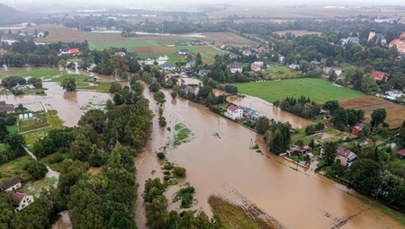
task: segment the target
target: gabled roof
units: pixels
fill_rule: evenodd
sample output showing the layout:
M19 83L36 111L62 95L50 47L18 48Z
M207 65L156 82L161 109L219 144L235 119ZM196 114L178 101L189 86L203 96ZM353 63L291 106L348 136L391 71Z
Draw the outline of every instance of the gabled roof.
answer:
M405 157L405 149L400 149L402 150L398 151L397 155L399 155Z
M371 72L371 76L375 79L374 80L378 81L376 80L380 81L384 79L385 75L385 73L380 71L375 71Z
M363 123L359 123L354 126L358 128L361 130L365 128L367 126Z
M27 195L25 193L17 192L13 192L12 195L13 200L17 203L19 204Z
M233 105L230 106L226 109L233 112L239 109L237 106Z
M79 54L80 52L80 50L76 48L71 48L73 49L69 49L69 53L72 54Z
M8 181L2 184L0 187L2 190L6 190L22 182L21 181L19 178L15 178L13 179Z
M353 152L347 149L342 147L338 147L336 151L338 155L344 157L344 158L348 158L349 157L352 152L353 154Z
M235 64L237 63L233 64L231 64L230 63L229 68L240 68L244 67L240 64Z

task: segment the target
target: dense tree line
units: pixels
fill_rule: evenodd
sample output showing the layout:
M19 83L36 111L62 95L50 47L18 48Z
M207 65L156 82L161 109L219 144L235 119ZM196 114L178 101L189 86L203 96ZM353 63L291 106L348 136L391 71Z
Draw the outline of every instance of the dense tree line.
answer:
M296 115L307 119L311 119L318 115L320 111L320 106L313 101L309 100L311 99L304 96L301 96L301 97L297 99L288 97L282 101L281 100L280 107L282 110L287 111Z

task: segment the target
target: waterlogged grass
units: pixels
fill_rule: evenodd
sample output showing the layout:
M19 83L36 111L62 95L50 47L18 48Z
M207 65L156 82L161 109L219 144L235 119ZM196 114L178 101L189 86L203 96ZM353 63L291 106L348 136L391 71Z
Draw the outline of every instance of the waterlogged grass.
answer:
M20 178L22 181L26 181L31 179L31 176L24 169L25 165L26 165L32 161L32 160L33 159L28 156L24 156L16 159L10 162L0 165L0 183L3 183L7 181L16 177Z
M219 217L222 223L223 228L230 229L236 228L253 229L261 228L262 229L268 229L281 228L276 225L271 225L270 223L266 222L258 215L253 211L248 211L250 210L229 202L219 197L215 196L211 196L208 201L215 215Z
M54 188L56 187L58 183L58 179L56 177L52 177L50 178L46 177L42 179L37 181L31 181L24 184L22 191L27 194L32 195L37 198L39 198L43 190L49 190L50 188Z
M362 97L365 94L348 88L338 88L328 81L322 79L308 78L302 78L300 79L294 79L275 81L241 83L233 84L238 88L240 93L258 97L269 102L281 101L287 97L293 97L297 98L303 95L304 96L308 97L317 102L325 102L329 100L340 100L350 98Z
M180 145L183 143L189 142L194 136L194 135L191 130L187 128L184 124L176 124L174 128L174 140L173 145L176 146Z

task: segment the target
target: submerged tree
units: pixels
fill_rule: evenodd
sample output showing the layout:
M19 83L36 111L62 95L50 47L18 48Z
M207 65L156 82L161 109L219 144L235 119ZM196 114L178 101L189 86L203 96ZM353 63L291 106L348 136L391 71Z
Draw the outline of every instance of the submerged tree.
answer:
M67 91L75 91L76 89L76 83L74 78L66 78L62 81L61 86Z

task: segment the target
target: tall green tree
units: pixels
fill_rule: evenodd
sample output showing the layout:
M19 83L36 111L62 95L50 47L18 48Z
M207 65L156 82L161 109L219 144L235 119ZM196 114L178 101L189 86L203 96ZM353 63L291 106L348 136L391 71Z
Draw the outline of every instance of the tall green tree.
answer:
M387 115L385 108L379 108L375 110L374 110L372 114L371 115L372 120L371 121L371 125L373 128L377 128L380 124L384 123L385 119L386 119Z
M67 91L75 91L76 89L76 83L74 78L66 78L62 80L61 86Z

